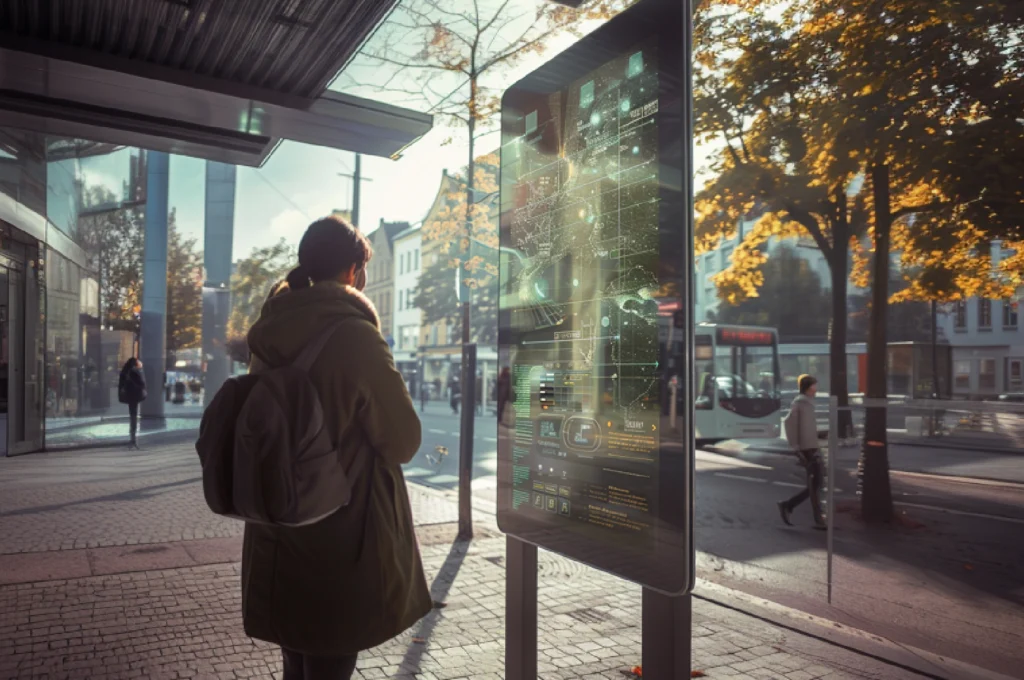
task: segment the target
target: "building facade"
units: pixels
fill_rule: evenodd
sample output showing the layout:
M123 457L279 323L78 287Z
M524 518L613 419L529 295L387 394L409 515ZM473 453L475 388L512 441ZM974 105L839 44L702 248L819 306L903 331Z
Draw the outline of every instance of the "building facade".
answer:
M951 393L954 398L990 398L1007 393L1024 393L1024 339L1016 300L989 300L975 297L956 303L939 305L935 319L938 343L950 346L952 364ZM702 321L714 318L724 304L719 298L714 276L730 266L732 254L752 222L742 224L733 238L723 239L718 247L697 257L695 269L695 297L696 318ZM783 382L801 373L811 373L820 377L822 391L828 392L828 336L797 343L783 343L780 348ZM831 290L828 262L810 239L788 239L772 238L765 245L769 259L784 246L793 250L821 282L823 290ZM847 370L851 392L863 390L866 365L866 345L850 323L847 351ZM889 393L902 394L907 389L897 367L891 356ZM997 242L992 249L993 262L998 263L1002 253ZM865 290L850 284L849 296L867 294ZM894 254L894 269L900 265ZM899 351L891 349L890 354L896 356ZM917 344L927 343L918 337Z
M940 323L953 348L953 394L962 397L988 398L1002 394L1024 394L1024 331L1021 327L1019 304L1017 300L992 300L976 297L943 306L945 313L940 315ZM996 265L1005 254L999 242L992 245L992 260Z
M393 297L395 286L393 268L393 239L400 233L408 229L410 225L406 222L387 222L382 219L377 229L368 236L374 253L367 270L367 284L365 292L376 308L381 322L381 332L393 348L396 344L397 340L393 324Z
M422 242L420 227L410 227L395 236L393 242L393 286L394 293L392 311L394 322L394 343L393 350L396 366L405 378L411 394L417 397L422 383L422 375L418 352L422 313L415 303L422 265Z

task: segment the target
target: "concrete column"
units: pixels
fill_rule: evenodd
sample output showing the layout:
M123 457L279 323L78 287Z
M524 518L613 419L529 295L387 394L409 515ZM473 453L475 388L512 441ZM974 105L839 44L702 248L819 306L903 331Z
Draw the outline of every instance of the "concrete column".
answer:
M217 391L230 375L230 359L226 346L228 321L230 313L230 282L232 270L233 237L236 182L236 166L208 160L206 167L204 250L205 279L203 292L202 346L203 352L205 403L209 403Z
M144 250L140 348L140 354L150 397L141 406L142 428L147 426L146 419L164 419L164 379L166 355L168 224L169 157L167 153L149 151L148 158Z

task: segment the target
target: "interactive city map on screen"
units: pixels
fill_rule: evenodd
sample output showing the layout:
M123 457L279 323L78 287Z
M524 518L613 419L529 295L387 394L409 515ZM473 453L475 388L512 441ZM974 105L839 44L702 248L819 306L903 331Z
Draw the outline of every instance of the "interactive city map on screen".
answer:
M557 92L525 98L514 133L504 129L502 153L502 322L512 376L515 416L511 444L511 509L543 521L574 526L581 531L613 532L617 540L647 542L657 515L658 489L656 480L659 451L661 403L658 375L659 346L657 293L659 288L658 64L654 41L626 52Z

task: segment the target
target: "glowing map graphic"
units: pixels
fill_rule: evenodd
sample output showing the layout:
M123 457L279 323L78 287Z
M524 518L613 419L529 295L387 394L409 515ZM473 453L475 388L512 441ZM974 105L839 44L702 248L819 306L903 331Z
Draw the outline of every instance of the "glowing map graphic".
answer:
M657 134L658 80L653 50L637 50L603 66L567 89L538 101L537 110L525 112L525 134L503 146L503 184L514 196L509 226L503 248L510 260L502 304L513 309L510 322L517 348L515 363L537 365L554 372L556 383L565 371L573 375L566 403L553 403L551 408L622 421L655 414L659 406L655 374L658 356L657 303L652 299L658 287L658 199Z

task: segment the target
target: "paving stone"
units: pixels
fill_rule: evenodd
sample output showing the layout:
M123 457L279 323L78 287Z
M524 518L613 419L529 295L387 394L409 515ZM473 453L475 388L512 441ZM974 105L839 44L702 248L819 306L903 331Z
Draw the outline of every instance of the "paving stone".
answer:
M170 446L134 454L118 450L0 459L0 509L4 530L0 535L0 564L10 555L39 570L38 580L0 585L0 678L120 680L127 678L275 679L280 673L280 653L274 646L246 638L241 627L239 569L232 544L242 532L242 523L214 516L205 507L196 455L186 446ZM478 539L469 544L455 542L457 506L445 495L411 484L410 494L427 577L449 606L434 611L407 633L360 656L358 676L364 679L413 678L420 680L496 680L504 676L504 542L489 516L477 516ZM622 680L622 673L641 662L640 588L543 551L540 555L538 676L557 679ZM795 680L910 677L897 669L700 600L694 600L693 668L706 670L710 679L735 677ZM92 548L104 559L86 574L78 550ZM116 551L116 547L149 545L155 552ZM463 553L460 560L448 560L452 551ZM413 643L413 636L426 638L426 644Z

